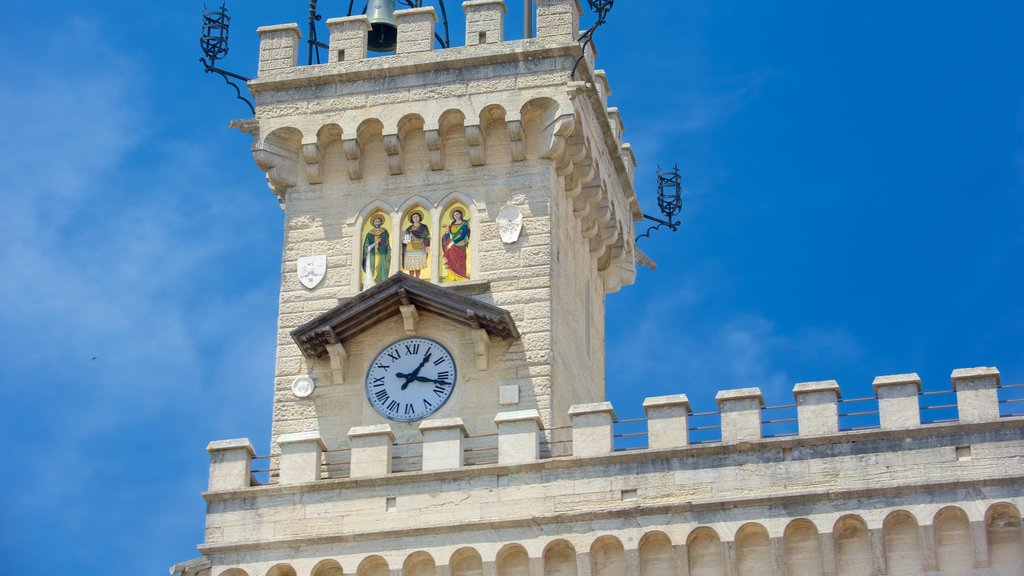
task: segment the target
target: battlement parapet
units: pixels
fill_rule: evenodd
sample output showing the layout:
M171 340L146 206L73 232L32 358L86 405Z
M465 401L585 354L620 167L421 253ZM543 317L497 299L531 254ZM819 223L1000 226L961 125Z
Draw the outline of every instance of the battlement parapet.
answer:
M1024 385L1003 386L994 367L953 371L952 389L917 391L920 379L913 375L882 376L875 381L878 396L844 399L835 380L796 384L792 406L766 406L757 387L719 392L717 412L694 412L685 394L645 399L646 419L617 419L610 403L580 404L569 409L571 424L544 430L535 409L501 413L494 418L497 433L469 438L460 418L425 420L418 426L424 440L417 444L395 444L391 424L352 428L349 448L327 447L315 431L283 436L270 482L256 483L251 476L268 472L249 468L251 448L247 439L212 443L206 541L199 549L218 567L242 567L250 574L273 573L284 552L301 549L303 572L320 576L313 566L327 557L353 567L380 560L372 551L391 550L385 560L392 567L430 553L437 565L457 566L468 545L490 562L502 565L507 547L522 545L538 567L558 564L549 549L566 541L580 553L568 555L570 564L584 566L604 541L623 542L626 558L641 558L652 535L679 543L683 554L673 562L694 572L718 556L734 566L746 563L749 530L758 529L765 549L790 550L798 540L827 566L890 562L913 567L887 572L882 566L873 573L935 573L961 559L975 566L1016 566L1021 556L1019 509L1024 508L1024 414L1002 409L1024 401ZM805 555L774 555L789 567L777 573L836 573L807 571ZM637 436L621 429L646 422L647 445L624 446ZM917 424L893 414L911 404ZM776 417L779 410L797 413L795 417Z
M920 378L912 374L877 377L874 381L875 398L842 399L837 381L799 383L793 387L794 405L766 406L759 388L727 390L717 393L718 412L693 413L686 394L648 398L643 402L646 418L616 421L613 406L607 402L572 406L568 413L572 424L545 430L536 409L498 413L495 418L496 433L470 438L461 419L425 420L419 427L423 442L397 445L390 424L355 427L349 433L349 446L326 447L317 433L292 434L280 439L281 454L262 458L276 460L279 467L270 470L270 483L291 484L338 478L384 477L397 472L414 473L488 465L513 466L561 458L583 459L608 456L620 452L642 453L705 446L750 445L785 438L794 446L850 442L854 435L873 430L871 438L895 434L901 438L911 431L920 436L936 426L1024 421L1015 413L1000 414L1000 406L1022 401L1018 398L1000 400L1000 377L995 367L954 370L951 390L920 392ZM235 490L256 485L248 459L253 450L246 439L211 443L210 491ZM960 413L958 418L922 419L921 414L935 410ZM955 394L956 404L926 404L922 398ZM616 433L616 429L644 423L647 431ZM777 411L795 411L795 417L775 417ZM628 440L646 436L647 446ZM877 411L862 408L868 402L877 403ZM788 431L769 432L781 425L788 425ZM717 415L718 423L706 423ZM1009 393L1020 387L1005 387Z

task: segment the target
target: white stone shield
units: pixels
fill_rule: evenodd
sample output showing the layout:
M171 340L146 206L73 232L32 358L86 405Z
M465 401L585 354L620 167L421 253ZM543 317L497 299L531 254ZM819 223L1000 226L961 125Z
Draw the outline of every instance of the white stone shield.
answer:
M325 275L327 267L327 259L326 255L316 255L312 256L299 257L297 264L297 270L299 278L301 284L308 289L313 289L322 281Z
M497 224L500 236L503 242L509 244L514 243L518 240L522 227L523 217L520 211L516 206L510 205L506 205L500 211L496 219Z

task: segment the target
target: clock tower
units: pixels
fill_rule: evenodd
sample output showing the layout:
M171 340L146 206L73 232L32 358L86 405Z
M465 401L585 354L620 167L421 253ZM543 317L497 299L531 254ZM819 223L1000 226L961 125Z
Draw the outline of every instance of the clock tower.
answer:
M296 66L301 38L296 24L262 28L258 78L248 83L256 102L256 118L235 124L253 137L252 153L284 211L284 240L274 405L273 438L292 433L318 432L328 451L348 448L352 428L387 425L399 444L419 438L423 419L460 418L470 437L494 435L497 412L520 412L548 431L568 423L570 405L604 401L604 296L635 280L634 222L642 217L633 188L634 161L616 109L607 107L609 88L590 51L571 75L579 55L579 0L538 0L536 39L503 42L504 3L500 0L472 0L462 4L467 18L465 47L434 49L435 11L430 7L396 11L397 46L395 55L367 58L367 17L330 18L329 63L313 66ZM541 451L557 451L557 444L546 443Z
M998 369L982 367L952 371L952 389L923 393L917 373L877 377L871 398L842 399L837 381L803 382L793 387L794 404L766 407L759 387L719 391L716 412L694 412L685 393L644 399L645 418L618 423L604 392L604 296L635 280L634 224L642 217L633 189L633 160L617 110L607 107L608 83L588 51L579 63L579 0L536 0L536 39L503 41L503 0L467 0L465 46L435 50L433 8L394 11L395 54L367 59L367 44L390 45L391 35L372 31L392 22L387 0L372 2L375 23L362 16L331 19L328 63L297 67L300 33L296 24L260 28L259 77L250 82L256 118L235 123L253 138L252 152L285 214L271 454L257 456L247 438L211 442L203 557L172 567L181 576L783 576L1022 574L1024 564L1023 508L1024 416L1012 412ZM616 426L642 420L646 445L615 448ZM936 419L926 411L953 407L955 417ZM938 405L921 405L924 395L947 394Z

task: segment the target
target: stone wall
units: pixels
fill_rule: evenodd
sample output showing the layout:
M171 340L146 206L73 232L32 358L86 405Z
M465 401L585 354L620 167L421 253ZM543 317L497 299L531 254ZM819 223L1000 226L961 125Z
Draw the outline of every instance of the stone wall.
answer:
M987 412L989 418L835 433L806 423L820 423L826 410L801 412L799 436L764 439L760 433L733 435L723 418L722 442L690 444L678 419L686 413L684 396L648 400L650 448L613 452L611 406L603 402L572 408L572 455L540 458L539 418L497 416L499 437L532 438L533 448L521 443L500 448L499 463L467 467L449 458L449 468L389 474L376 464L391 460L391 452L374 447L354 456L350 478L322 478L315 437L289 438L289 445L305 444L310 450L289 450L281 461L281 483L250 487L248 472L237 465L252 453L246 442L233 441L213 446L206 543L200 548L213 562L215 576L234 568L254 576L278 569L316 575L327 565L348 574L374 574L374 565L403 574L946 574L1020 574L1024 567L1024 548L1020 512L1024 499L1024 417L1002 417L985 407L997 403L998 372L992 369L955 370L953 380L961 413ZM423 457L462 450L446 437L424 435ZM796 398L829 389L836 403L838 388L797 385ZM721 394L722 402L744 403L758 395L745 390L742 394ZM387 430L359 432L393 439ZM460 424L442 420L436 427L457 429ZM908 381L907 376L879 378L881 382ZM881 422L892 409L881 403Z

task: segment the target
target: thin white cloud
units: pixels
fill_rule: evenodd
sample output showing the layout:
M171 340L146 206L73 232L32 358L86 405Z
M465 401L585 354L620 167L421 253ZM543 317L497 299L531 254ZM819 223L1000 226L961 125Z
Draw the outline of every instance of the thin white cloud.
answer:
M685 393L702 409L714 409L713 397L718 390L759 386L768 401L789 402L792 386L799 380L807 380L806 374L796 378L791 371L793 365L806 363L807 359L824 358L838 364L846 364L862 356L862 348L843 327L825 326L806 326L790 332L781 332L772 320L756 313L736 313L710 325L700 318L699 310L711 300L710 283L702 287L694 280L683 281L671 297L646 301L639 310L631 311L628 331L610 332L608 336L608 388L610 396L614 396L617 389L633 389L638 384L643 386L645 396ZM639 412L639 406L616 407L624 413Z

